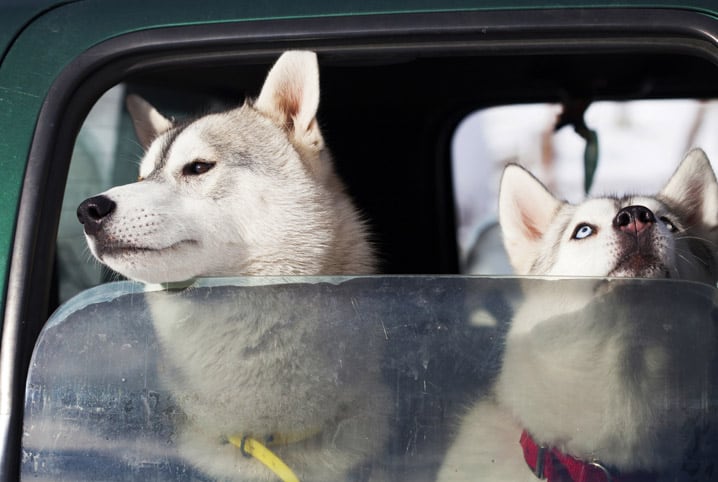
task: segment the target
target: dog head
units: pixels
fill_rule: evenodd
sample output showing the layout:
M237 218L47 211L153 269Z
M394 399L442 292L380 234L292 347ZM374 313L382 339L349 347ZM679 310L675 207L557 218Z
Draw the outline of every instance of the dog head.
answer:
M316 55L312 52L290 51L282 55L270 71L258 98L228 112L210 114L188 122L175 123L161 115L155 108L137 96L129 96L127 103L139 140L147 149L141 162L139 182L114 188L84 201L77 209L92 255L114 270L130 278L148 282L173 282L204 276L335 274L327 252L335 243L336 219L342 217L356 223L355 239L359 245L364 233L337 180L316 119L319 96L319 81ZM346 211L341 217L332 211L342 208ZM357 272L367 271L355 266Z
M517 165L508 165L502 177L499 200L499 217L506 249L516 274L606 277L637 277L685 279L715 284L718 277L716 246L718 231L718 182L708 160L703 151L696 149L688 154L660 193L654 196L605 197L589 199L575 206L557 199L531 174Z

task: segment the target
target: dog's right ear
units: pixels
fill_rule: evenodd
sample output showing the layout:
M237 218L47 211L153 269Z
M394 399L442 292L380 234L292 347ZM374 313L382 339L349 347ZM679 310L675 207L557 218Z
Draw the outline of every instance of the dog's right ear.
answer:
M259 95L254 104L255 108L274 119L278 124L284 126L291 138L302 146L319 151L323 146L323 140L316 119L320 92L318 60L315 53L310 51L287 51L281 55L269 72Z
M544 185L525 169L515 164L510 164L505 169L500 183L499 204L499 219L505 248L516 274L521 275L528 274L538 255L542 240L562 202L553 196Z
M130 114L137 137L140 143L145 150L149 147L153 140L163 133L170 129L173 125L172 121L166 118L161 114L150 104L138 95L130 94L126 100L126 106Z
M681 206L686 212L688 226L701 225L709 229L715 230L718 226L718 182L708 157L702 149L695 148L686 155L673 175L661 192L659 196L677 206Z

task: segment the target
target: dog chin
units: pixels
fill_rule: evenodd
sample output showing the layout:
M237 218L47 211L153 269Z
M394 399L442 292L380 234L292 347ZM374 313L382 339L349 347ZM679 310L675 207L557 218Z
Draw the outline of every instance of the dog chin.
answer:
M195 259L191 256L178 256L182 251L197 245L197 241L182 241L163 248L157 249L142 247L122 246L93 250L93 254L102 262L113 270L130 279L147 283L168 283L185 281L200 276L197 263L178 264L177 259Z
M155 267L155 270L151 267L132 265L125 262L115 262L109 259L102 261L114 271L119 273L129 279L145 283L155 284L170 283L177 283L191 280L201 275L192 267L174 267L170 269Z
M665 264L658 262L638 266L630 264L623 264L618 266L608 274L608 277L633 278L643 278L666 279L671 278L671 270L669 270Z

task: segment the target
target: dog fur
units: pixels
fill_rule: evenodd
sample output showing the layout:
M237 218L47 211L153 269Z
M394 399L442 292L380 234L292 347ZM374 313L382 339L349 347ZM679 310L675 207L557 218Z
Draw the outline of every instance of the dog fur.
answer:
M112 212L97 219L91 215L92 202L80 206L81 214L88 244L94 256L114 270L130 278L153 283L175 282L203 276L364 274L376 272L375 260L365 226L335 173L316 118L319 96L318 66L312 53L290 52L272 69L258 98L236 109L204 116L190 122L172 123L139 97L129 95L128 104L139 138L148 149L140 164L140 182L114 188L93 199L104 198L115 203Z
M377 268L367 229L334 170L316 118L319 99L319 76L315 53L292 50L283 54L272 68L257 99L230 111L210 114L188 122L173 123L140 97L128 96L128 106L138 137L147 150L141 162L139 182L114 188L83 202L77 211L93 256L126 277L150 283L184 282L200 277L370 274ZM207 303L192 298L191 290L146 293L167 367L164 380L185 417L177 436L179 450L186 459L206 473L221 480L273 480L277 477L257 461L245 457L226 438L240 434L262 436L278 432L294 436L321 431L305 440L272 449L304 480L338 480L379 452L387 436L388 394L377 369L380 346L372 333L358 333L339 323L332 323L310 303L268 292L263 300L239 293Z
M523 429L528 431L536 442L583 460L595 460L620 473L646 471L673 481L699 426L711 418L712 382L715 378L715 330L712 314L712 288L690 282L680 286L666 281L645 282L588 278L582 280L524 281L524 296L509 327L501 369L492 391L467 411L440 471L438 480L538 481L527 465L519 441ZM574 205L556 199L542 184L520 166L508 165L501 181L499 215L505 246L517 275L568 277L630 277L697 281L714 287L718 277L716 258L718 235L718 184L708 159L701 150L692 150L662 190L655 196L599 197Z

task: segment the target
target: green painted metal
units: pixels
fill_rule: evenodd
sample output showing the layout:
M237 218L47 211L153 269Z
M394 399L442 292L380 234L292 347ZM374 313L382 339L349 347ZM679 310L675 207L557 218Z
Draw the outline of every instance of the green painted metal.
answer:
M45 13L50 9L67 1L59 2L56 0L0 0L0 59L3 57L15 38L23 29L27 25L32 22L34 18L38 17Z
M0 52L4 52L0 66L0 196L0 292L5 293L16 215L24 172L38 113L53 81L72 60L89 48L107 39L131 32L157 28L197 24L275 19L323 17L376 14L481 10L598 7L657 7L699 11L713 15L718 14L718 3L712 0L662 1L639 0L630 2L605 0L579 1L491 0L357 0L338 2L332 0L272 1L178 0L171 2L159 0L128 0L124 1L86 0L71 2L53 2L49 0L37 0L23 6L21 0L0 1ZM4 309L4 295L0 301L0 310Z

